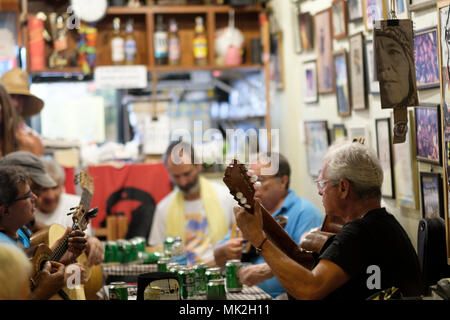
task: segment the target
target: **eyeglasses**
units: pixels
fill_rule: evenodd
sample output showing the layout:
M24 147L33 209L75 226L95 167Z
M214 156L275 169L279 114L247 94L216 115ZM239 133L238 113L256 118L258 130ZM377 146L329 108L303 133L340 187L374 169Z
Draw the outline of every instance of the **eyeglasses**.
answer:
M29 190L23 197L15 199L13 202L13 203L18 201L25 200L26 200L33 197L33 194L31 190Z
M320 190L318 191L322 191L324 189L326 182L330 181L327 179L320 179L322 180L317 180L313 181L317 184L317 188Z
M259 176L257 180L258 181L261 183L263 183L267 181L278 177L276 176Z

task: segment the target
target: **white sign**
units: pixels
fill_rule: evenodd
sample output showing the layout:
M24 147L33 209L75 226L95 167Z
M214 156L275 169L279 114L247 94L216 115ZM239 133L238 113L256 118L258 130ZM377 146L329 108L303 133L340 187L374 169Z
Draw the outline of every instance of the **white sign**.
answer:
M147 70L146 66L142 65L136 65L134 66L99 66L95 68L94 75L94 80L98 88L123 89L147 88Z

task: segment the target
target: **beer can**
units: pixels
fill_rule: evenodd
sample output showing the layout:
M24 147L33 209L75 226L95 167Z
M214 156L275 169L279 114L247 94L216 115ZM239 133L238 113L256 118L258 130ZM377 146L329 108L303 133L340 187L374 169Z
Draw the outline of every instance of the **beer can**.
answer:
M213 268L208 268L205 273L206 277L207 277L207 281L214 279L218 279L222 278L221 271L220 267L211 267Z
M199 295L205 295L206 293L207 278L206 277L207 265L204 263L199 263L195 265L194 266L195 279L196 293Z
M226 300L227 298L225 288L225 279L221 278L223 279L213 279L208 282L206 292L207 300Z
M116 242L112 241L109 241L104 244L104 263L119 262L120 262L118 255L118 247Z
M157 271L160 272L167 272L167 265L170 261L170 258L160 258L157 263Z
M163 245L164 250L164 254L166 257L170 257L171 255L171 248L173 244L175 239L172 237L167 237L164 242Z
M135 237L131 240L134 240L136 244L138 253L141 252L145 252L146 246L146 241L144 237Z
M167 272L171 272L172 273L177 274L179 268L179 264L175 262L171 262L167 264Z
M181 298L184 299L195 296L195 274L193 268L189 267L182 267L178 272L178 276L180 285L181 293Z
M227 261L225 268L226 270L226 288L228 292L238 292L242 291L242 283L240 282L239 275L239 271L242 265L241 261L236 259L237 260L231 260Z
M144 300L160 300L161 292L161 288L156 286L147 286L145 290L144 291Z
M128 300L128 288L125 283L126 282L111 282L109 286L109 296L110 300Z

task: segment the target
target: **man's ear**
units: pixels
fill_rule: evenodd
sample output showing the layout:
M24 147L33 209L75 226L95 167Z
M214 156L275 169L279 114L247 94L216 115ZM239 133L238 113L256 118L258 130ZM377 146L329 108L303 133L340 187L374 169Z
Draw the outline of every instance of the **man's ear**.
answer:
M8 214L8 207L5 205L0 205L0 216L4 216Z
M280 179L281 183L284 185L285 189L288 183L289 179L287 175L285 175L281 177Z
M350 181L344 178L343 178L339 180L338 186L339 190L341 199L345 199L350 193Z

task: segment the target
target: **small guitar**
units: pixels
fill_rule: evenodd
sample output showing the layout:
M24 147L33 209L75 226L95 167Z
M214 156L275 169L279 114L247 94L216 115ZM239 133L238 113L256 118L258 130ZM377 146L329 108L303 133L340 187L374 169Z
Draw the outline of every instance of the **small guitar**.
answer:
M68 213L72 215L73 223L72 230L78 230L85 231L90 219L95 216L97 209L95 208L89 211L88 211L94 191L94 186L92 178L86 171L83 171L77 175L75 183L80 185L82 189L82 193L79 207L71 208L74 212ZM67 235L53 251L44 243L38 245L31 260L32 265L31 284L32 291L39 281L42 269L47 261L59 261L67 250L68 248L68 243L69 235ZM70 299L66 292L61 290L59 293L63 299Z
M314 260L313 253L319 253L323 246L333 235L339 231L342 226L342 221L336 220L327 215L320 231L311 232L304 240L301 247L292 239L279 223L277 223L270 213L261 205L261 209L263 224L263 229L269 239L282 251L293 260L308 268L312 268L314 264ZM254 187L254 183L248 174L244 165L235 160L226 168L223 180L240 206L244 207L246 211L253 215L254 212L254 196L255 192ZM307 246L302 246L304 242Z

